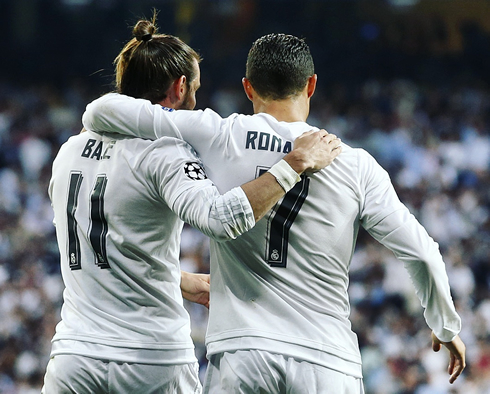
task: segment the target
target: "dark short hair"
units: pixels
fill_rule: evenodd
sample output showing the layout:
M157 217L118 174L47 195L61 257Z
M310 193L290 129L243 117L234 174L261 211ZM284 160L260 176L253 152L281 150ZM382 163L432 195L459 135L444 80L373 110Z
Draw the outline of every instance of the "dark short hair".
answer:
M125 46L116 58L114 62L116 66L116 89L119 93L138 98L145 98L156 104L166 98L166 94L172 83L184 74L188 84L196 78L193 64L195 59L199 64L201 58L194 50L177 37L165 34L156 34L157 28L155 24L156 14L154 14L153 20L139 20L133 29L133 38Z
M308 46L304 40L291 35L281 34L268 34L256 40L253 44L249 52L246 65L246 77L259 95L267 99L280 100L297 94L305 88L309 77L314 76L314 63Z

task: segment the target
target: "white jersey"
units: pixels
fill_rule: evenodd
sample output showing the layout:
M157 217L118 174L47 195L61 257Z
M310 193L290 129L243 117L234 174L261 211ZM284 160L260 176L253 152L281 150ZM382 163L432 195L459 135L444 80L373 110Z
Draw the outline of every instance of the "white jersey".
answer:
M450 341L460 331L461 323L451 298L445 266L437 245L398 198L387 173L366 151L343 145L343 151L331 165L310 177L306 177L279 202L273 210L250 231L227 243L211 242L211 304L206 341L209 355L240 349L259 349L284 354L332 368L354 376L361 376L361 359L356 336L352 331L349 319L348 274L358 232L361 225L376 239L394 252L408 270L425 313L427 322L441 341ZM85 128L101 131L114 131L151 138L172 135L188 141L202 158L207 172L222 192L252 179L276 162L291 149L295 137L313 128L304 122L284 123L264 113L251 116L234 114L224 119L211 110L167 112L149 102L110 93L88 105L83 118Z
M52 178L49 187L61 259L61 269L65 287L61 318L53 339L52 356L60 354L76 354L102 359L130 362L160 364L179 364L195 362L194 346L190 336L190 319L184 307L180 287L181 276L179 263L180 235L184 220L210 236L225 240L235 237L254 225L253 211L242 188L237 188L222 196L207 177L199 160L188 144L181 140L166 138L155 141L131 138L119 135L103 136L87 131L71 138L62 146L53 164Z

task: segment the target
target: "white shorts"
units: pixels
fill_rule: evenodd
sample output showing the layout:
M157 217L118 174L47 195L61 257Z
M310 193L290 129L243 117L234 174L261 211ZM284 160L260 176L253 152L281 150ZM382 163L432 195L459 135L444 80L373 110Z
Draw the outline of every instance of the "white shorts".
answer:
M244 350L232 352L225 352L211 356L206 373L203 394L209 394L291 394L364 394L363 380L319 365L297 360L293 358L258 350Z
M198 376L198 363L175 365L159 365L128 363L102 360L76 355L58 355L50 359L44 379L44 384L41 394L62 394L69 393L90 394L94 393L129 394L201 394L202 388Z

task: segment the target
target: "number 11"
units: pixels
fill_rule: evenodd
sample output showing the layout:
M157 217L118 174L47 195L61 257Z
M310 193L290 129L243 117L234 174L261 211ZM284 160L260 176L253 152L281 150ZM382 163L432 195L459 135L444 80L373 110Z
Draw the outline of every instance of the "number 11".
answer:
M107 178L105 174L98 175L93 189L90 196L90 219L91 227L89 233L90 244L95 255L97 266L103 269L110 268L107 258L106 247L106 238L108 227L104 212L104 196L107 183ZM70 175L70 180L68 189L67 212L68 236L68 253L69 265L71 270L77 270L82 268L81 259L81 252L80 241L77 230L78 224L76 217L75 217L78 205L78 200L83 177L82 173L73 171Z

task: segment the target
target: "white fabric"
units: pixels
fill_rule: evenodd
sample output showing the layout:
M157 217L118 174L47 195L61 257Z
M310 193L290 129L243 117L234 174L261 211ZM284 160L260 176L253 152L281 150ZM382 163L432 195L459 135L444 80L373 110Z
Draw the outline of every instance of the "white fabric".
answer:
M283 354L332 368L340 366L342 372L361 377L361 359L356 337L349 322L348 273L358 231L361 225L376 239L393 251L408 271L425 312L426 321L442 341L450 341L462 328L451 297L445 267L437 245L398 198L387 174L367 152L343 144L343 151L329 167L303 180L263 219L250 231L231 242L221 243L211 242L211 304L207 337L208 355L243 349L260 349ZM222 192L250 180L269 168L291 149L295 138L312 127L303 122L289 123L279 122L267 114L249 116L236 114L224 119L211 110L167 112L149 102L114 94L109 94L89 104L83 118L84 126L90 130L118 132L152 138L168 135L180 136L194 147L202 159L209 176ZM276 241L282 241L277 248L269 246ZM298 217L289 216L294 211Z
M140 393L149 394L199 394L203 391L198 375L198 362L187 364L166 366L150 364L125 363L103 360L75 355L58 355L50 359L44 379L44 385L40 393L44 394L98 393L130 394Z
M270 173L275 177L277 181L287 194L301 179L300 177L285 160L281 160L272 166L268 171Z
M188 314L184 308L180 287L179 246L183 220L201 229L204 233L222 240L237 236L254 225L253 211L242 188L237 188L222 196L199 168L200 162L187 143L181 140L166 138L154 141L116 136L101 136L89 131L70 138L61 148L54 162L49 194L53 205L57 236L61 259L61 270L65 286L61 322L57 325L52 348L52 356L60 354L75 354L126 362L164 364L183 364L195 361L194 346L190 336L190 323Z
M316 364L299 361L293 358L258 350L247 350L213 355L208 364L203 392L205 394L255 394L259 393L276 394L288 393L301 394L364 394L363 380Z

